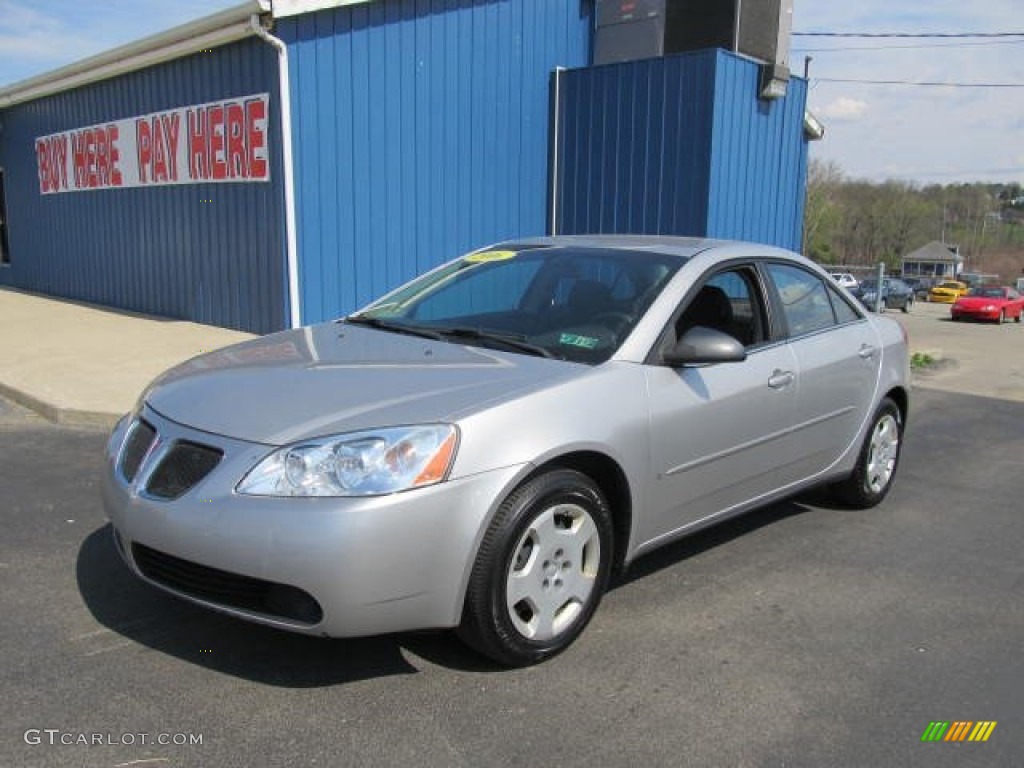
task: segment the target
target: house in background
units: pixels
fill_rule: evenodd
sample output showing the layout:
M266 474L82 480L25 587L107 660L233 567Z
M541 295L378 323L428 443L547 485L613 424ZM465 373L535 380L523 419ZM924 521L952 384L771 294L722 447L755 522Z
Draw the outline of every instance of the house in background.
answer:
M959 246L944 243L937 241L933 241L903 257L901 267L901 274L905 277L930 277L954 279L963 271L964 259L959 252Z

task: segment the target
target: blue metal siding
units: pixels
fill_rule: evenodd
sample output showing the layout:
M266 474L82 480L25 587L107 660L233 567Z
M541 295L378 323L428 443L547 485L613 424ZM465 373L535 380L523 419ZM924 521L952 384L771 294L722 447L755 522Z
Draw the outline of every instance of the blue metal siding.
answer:
M558 233L638 233L706 236L762 242L799 249L808 150L802 133L807 83L794 78L785 98L772 102L757 99L760 65L725 51L713 49L698 52L571 71L561 77L557 227Z
M608 233L704 234L706 220L709 159L711 153L715 55L712 50L695 53L563 72L561 86L556 230L559 234Z
M262 333L286 327L287 307L280 121L277 93L277 55L270 46L254 38L9 108L0 113L0 163L6 170L11 242L11 267L0 269L0 284L138 311ZM35 137L168 109L263 92L271 94L267 142L270 149L270 182L203 184L103 190L40 195L34 147Z
M504 238L543 233L547 223L550 74L557 66L580 66L589 62L590 0L377 0L283 20L276 33L289 45L296 175L302 321L313 322L346 313L424 270L469 249Z
M796 250L800 250L806 176L807 146L803 132L807 85L803 79L791 78L785 98L769 101L758 99L760 68L757 63L719 51L716 76L714 128L714 148L712 159L707 232L709 236L764 242Z

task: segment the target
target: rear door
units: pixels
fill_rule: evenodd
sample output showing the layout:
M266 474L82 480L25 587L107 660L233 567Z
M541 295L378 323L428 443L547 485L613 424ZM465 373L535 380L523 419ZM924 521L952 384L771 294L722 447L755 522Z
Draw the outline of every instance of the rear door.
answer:
M794 357L796 369L795 407L793 428L799 437L791 462L779 467L781 485L799 482L823 472L835 463L854 443L874 401L879 378L882 353L881 344L874 326L828 282L809 269L789 263L767 262L764 266L767 284L777 314L784 324L788 346Z

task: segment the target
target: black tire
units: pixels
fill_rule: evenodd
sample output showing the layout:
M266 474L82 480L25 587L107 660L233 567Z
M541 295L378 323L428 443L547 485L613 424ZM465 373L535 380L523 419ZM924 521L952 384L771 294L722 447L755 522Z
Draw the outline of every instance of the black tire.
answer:
M885 398L881 402L872 419L870 428L865 437L854 469L850 476L832 486L833 497L844 505L858 509L868 509L880 503L890 490L897 470L902 443L904 425L901 411L891 399Z
M1017 323L1021 323L1024 319L1024 308L1022 308L1015 319L1016 324Z
M564 650L577 638L592 617L607 586L611 568L613 541L611 510L599 488L588 476L574 470L556 469L527 480L504 500L483 539L469 581L458 635L469 647L506 666L523 666L538 663ZM509 587L522 578L523 599L510 606ZM548 603L538 608L536 600Z

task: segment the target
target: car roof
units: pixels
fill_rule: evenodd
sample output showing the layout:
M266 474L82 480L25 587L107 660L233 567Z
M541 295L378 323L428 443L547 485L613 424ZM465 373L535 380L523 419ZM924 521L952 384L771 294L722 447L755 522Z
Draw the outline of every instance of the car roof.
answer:
M642 251L680 257L684 260L691 258L701 252L720 247L737 245L734 241L689 237L654 235L634 235L600 234L598 235L567 235L527 238L506 241L489 246L488 249L522 250L532 248L555 247L566 247ZM766 247L761 245L756 247L762 250Z

